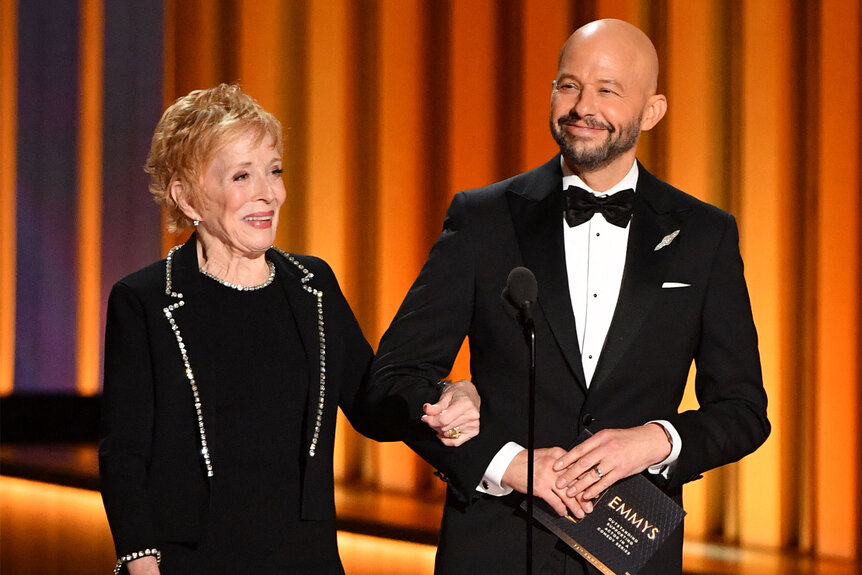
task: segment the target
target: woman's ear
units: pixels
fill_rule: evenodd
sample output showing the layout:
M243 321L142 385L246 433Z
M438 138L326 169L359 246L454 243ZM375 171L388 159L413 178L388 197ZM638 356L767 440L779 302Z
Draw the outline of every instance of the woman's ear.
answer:
M202 218L200 214L190 201L191 195L189 188L183 184L180 180L176 179L171 182L169 190L171 197L178 207L181 212L190 220L201 220Z

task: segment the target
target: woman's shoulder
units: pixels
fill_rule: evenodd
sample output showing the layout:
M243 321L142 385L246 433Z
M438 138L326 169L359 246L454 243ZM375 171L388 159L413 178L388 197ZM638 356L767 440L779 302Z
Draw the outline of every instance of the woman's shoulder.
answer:
M315 277L334 277L333 271L327 262L322 258L312 255L289 252L276 248L272 249L272 257L281 260L282 264L294 269L302 276L311 275Z
M170 250L167 256L123 277L115 284L113 288L124 287L148 294L166 294L166 289L181 291L177 288L187 287L187 283L190 273L197 273L197 263L195 247L195 237L193 236L183 244L176 246Z
M146 293L152 291L164 292L166 279L166 260L162 260L154 262L123 277L114 284L114 288L123 287Z

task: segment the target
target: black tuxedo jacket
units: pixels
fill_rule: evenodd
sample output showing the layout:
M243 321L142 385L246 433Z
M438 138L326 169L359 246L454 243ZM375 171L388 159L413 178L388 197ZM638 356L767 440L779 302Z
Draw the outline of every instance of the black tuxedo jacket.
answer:
M652 476L667 493L679 499L682 484L715 467L737 460L757 448L769 434L757 342L739 249L737 228L733 217L666 184L640 168L620 296L590 389L586 388L566 274L563 234L561 169L559 155L541 167L490 186L456 194L446 217L443 231L380 345L372 370L371 400L387 406L387 423L449 480L437 565L438 573L521 573L524 565L524 520L517 510L522 496L491 497L475 491L492 457L508 440L526 445L528 353L521 327L504 310L500 298L509 273L517 265L532 269L539 283L535 315L537 349L537 447L570 447L582 429L627 428L656 419L666 419L681 433L682 452L668 481ZM465 335L469 338L472 378L482 398L480 435L458 448L443 447L418 420L423 402L437 400L437 380L447 375ZM681 528L643 573L681 572ZM692 361L696 363L697 410L677 413ZM556 541L548 532L538 531L535 547L538 566ZM663 239L678 230L677 236L667 245L656 249ZM667 282L690 284L686 287L662 287Z
M165 259L130 275L114 285L109 298L106 329L103 407L99 456L102 493L118 556L158 546L161 541L196 542L203 531L209 503L209 480L190 378L179 347L182 342L197 386L205 432L211 433L219 423L214 416L219 399L206 382L219 374L210 372L208 365L223 349L224 343L209 339L207 327L218 312L200 296L202 277L199 271L195 236ZM275 264L280 283L294 315L309 367L302 468L302 518L310 520L335 519L332 459L337 408L341 406L354 426L372 437L378 427L357 406L358 391L367 379L372 353L327 264L318 258L286 254L272 248L266 255ZM220 472L216 445L209 461L215 476ZM321 358L325 356L325 378L321 378Z

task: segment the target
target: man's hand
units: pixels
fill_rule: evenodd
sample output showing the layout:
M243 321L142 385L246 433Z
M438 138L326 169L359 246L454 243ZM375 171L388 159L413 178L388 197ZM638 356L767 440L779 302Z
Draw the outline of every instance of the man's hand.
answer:
M585 514L592 511L592 503L578 498L567 496L565 488L556 488L556 482L561 473L554 470L554 464L562 457L566 456L566 451L559 447L536 449L534 455L534 482L533 489L534 495L543 499L561 516L565 516L569 511L578 518L583 518ZM521 493L527 493L527 470L528 458L526 449L517 454L512 460L502 477L503 486L508 486Z
M579 497L585 500L593 499L618 480L641 472L649 467L662 461L670 454L671 447L663 428L656 422L637 427L624 429L610 429L602 430L587 439L559 458L552 468L560 474L554 486L560 490L565 490L567 497Z
M480 406L481 400L474 385L469 380L462 380L448 384L435 404L423 404L424 414L421 419L436 432L437 436L444 445L451 446L459 446L477 435L480 429Z

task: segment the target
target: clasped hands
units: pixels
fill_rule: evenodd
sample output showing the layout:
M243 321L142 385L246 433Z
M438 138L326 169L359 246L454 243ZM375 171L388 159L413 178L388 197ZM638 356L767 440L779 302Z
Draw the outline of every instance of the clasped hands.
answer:
M672 448L661 424L652 422L641 426L623 429L606 429L598 432L568 451L560 447L540 448L534 452L534 495L543 498L561 517L569 513L580 519L593 510L593 500L603 491L619 480L641 472L667 458ZM459 446L477 435L480 429L480 398L474 385L469 380L460 380L446 386L437 402L423 405L424 416L420 419L434 430L439 440L446 446ZM522 493L527 493L527 450L522 450L511 461L502 478L502 484Z
M460 380L446 385L436 403L432 404L427 403L423 405L424 416L420 419L433 430L444 445L455 447L461 445L478 434L480 429L480 408L481 400L475 387L469 380Z
M540 448L534 451L534 495L543 499L561 516L570 513L580 519L593 510L593 500L603 491L619 480L641 472L649 467L662 461L670 454L671 447L661 426L656 423L649 423L642 426L624 429L603 429L568 451L560 447ZM527 493L527 451L523 450L512 460L502 478L503 484L521 493Z

